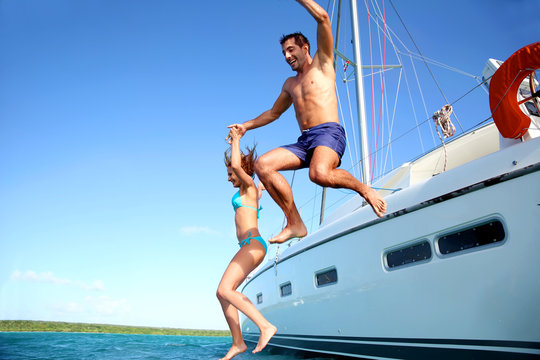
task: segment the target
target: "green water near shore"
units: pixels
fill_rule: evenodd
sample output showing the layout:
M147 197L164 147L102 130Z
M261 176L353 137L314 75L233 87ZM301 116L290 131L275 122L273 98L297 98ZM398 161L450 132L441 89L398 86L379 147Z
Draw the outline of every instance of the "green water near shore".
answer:
M15 320L0 320L0 332L62 332L85 333L133 334L160 335L208 336L231 336L229 331L216 330L180 329L172 328L150 327L128 326L118 325L96 324L61 322L37 321Z

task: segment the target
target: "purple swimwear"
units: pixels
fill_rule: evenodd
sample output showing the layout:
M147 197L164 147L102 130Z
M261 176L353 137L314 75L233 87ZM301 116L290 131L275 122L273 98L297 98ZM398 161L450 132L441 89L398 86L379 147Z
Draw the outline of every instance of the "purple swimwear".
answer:
M314 149L319 146L325 146L331 148L337 153L340 160L338 164L341 164L341 159L344 153L346 143L345 136L345 132L343 128L339 123L331 122L318 125L306 130L302 131L302 135L298 138L297 143L288 145L281 146L281 147L290 151L303 161L302 168L309 167Z

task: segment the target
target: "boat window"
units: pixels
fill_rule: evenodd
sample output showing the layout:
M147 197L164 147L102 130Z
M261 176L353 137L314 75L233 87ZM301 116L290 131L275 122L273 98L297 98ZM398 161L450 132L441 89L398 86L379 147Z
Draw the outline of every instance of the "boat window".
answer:
M337 283L337 269L333 268L314 274L316 275L316 286L319 287L330 285Z
M281 297L288 296L292 294L292 286L290 282L288 282L281 285L280 286Z
M386 264L389 269L393 269L402 266L413 263L430 261L432 254L430 243L426 240L403 247L392 250L386 253L385 257L386 259Z
M257 300L257 304L261 304L263 301L263 297L262 293L258 293L256 296Z
M440 253L444 255L466 250L468 249L485 246L491 244L503 241L505 238L505 231L502 223L498 220L492 220L490 222L465 228L458 231L443 235L439 238L437 242Z

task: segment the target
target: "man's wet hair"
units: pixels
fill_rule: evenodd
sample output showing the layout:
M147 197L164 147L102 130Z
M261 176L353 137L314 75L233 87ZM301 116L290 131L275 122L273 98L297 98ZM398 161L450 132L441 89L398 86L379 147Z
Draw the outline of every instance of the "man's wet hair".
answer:
M280 40L280 44L282 45L288 40L292 38L294 38L295 44L302 48L306 43L308 46L308 54L310 54L310 45L309 41L302 33L298 32L290 34L286 35L283 35Z

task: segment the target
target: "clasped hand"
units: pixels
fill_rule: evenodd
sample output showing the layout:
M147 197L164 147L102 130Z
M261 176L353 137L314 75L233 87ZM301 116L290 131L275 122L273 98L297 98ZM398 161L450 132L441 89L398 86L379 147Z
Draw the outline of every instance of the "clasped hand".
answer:
M232 141L237 140L238 140L244 135L246 131L245 127L241 124L235 124L227 126L230 130L225 140L230 144L232 144Z

